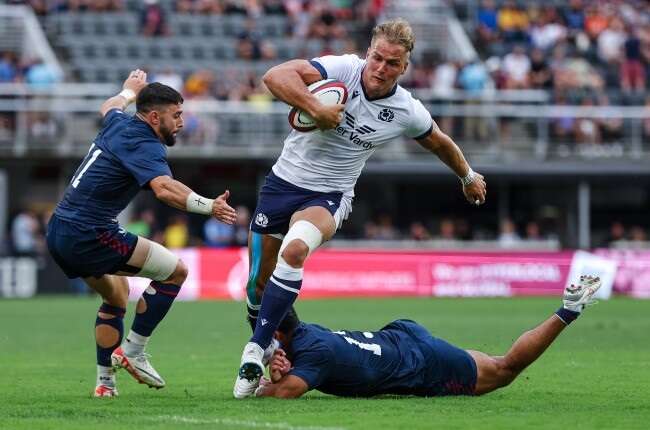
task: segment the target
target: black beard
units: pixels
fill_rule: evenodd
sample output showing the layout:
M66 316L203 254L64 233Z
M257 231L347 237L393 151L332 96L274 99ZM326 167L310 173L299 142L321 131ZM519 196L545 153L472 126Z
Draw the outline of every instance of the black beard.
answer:
M176 143L176 137L171 133L167 130L161 130L161 134L163 138L163 142L166 146L171 147L175 145Z

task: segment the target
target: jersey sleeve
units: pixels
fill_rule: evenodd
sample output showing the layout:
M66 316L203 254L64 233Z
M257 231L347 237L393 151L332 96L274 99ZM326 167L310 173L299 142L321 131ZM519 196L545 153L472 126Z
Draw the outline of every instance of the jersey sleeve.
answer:
M321 346L315 346L307 350L302 351L294 357L293 367L288 374L298 376L306 382L310 390L318 388L326 379L335 366L335 361L333 360L332 353L325 345Z
M431 133L434 123L430 113L426 109L419 100L412 99L410 121L405 131L405 135L410 138L419 139L426 137Z
M120 156L122 162L125 167L135 178L141 187L145 185L151 180L159 176L168 176L173 177L168 163L165 149L160 142L152 139L143 139L133 145L124 146Z
M114 109L109 110L103 118L103 124L104 128L109 127L115 123L125 119L129 119L129 115L126 114L121 110L117 108L112 108Z
M320 72L323 79L337 79L348 84L358 65L363 61L353 54L348 54L339 56L330 55L314 58L309 62Z

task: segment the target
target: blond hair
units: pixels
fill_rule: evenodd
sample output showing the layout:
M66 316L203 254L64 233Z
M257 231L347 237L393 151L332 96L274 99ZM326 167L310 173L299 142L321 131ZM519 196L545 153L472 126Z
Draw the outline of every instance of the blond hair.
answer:
M387 42L400 45L405 48L407 53L409 53L413 50L415 42L415 36L409 23L405 20L401 18L396 18L396 19L384 22L375 26L372 32L371 46L377 38L384 38Z

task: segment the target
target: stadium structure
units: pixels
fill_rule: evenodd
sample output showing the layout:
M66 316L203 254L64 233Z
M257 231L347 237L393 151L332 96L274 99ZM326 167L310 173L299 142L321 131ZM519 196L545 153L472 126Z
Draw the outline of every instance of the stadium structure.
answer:
M0 193L1 295L29 296L38 292L70 291L72 287L48 257L42 239L44 223L100 126L97 110L102 101L116 93L129 70L142 67L150 77L182 90L185 98L185 126L178 143L169 153L175 175L206 196L230 189L233 205L252 211L258 188L283 145L289 107L274 100L259 79L269 67L290 59L345 53L364 55L373 24L398 15L410 21L416 32L416 47L402 85L423 101L438 125L460 145L475 170L485 175L488 183L487 204L477 208L464 202L457 177L413 141L397 140L371 157L357 186L353 214L327 250L382 265L372 253L418 254L431 274L421 281L409 262L391 274L341 272L336 279L363 279L384 284L388 294L501 295L560 292L579 257L619 265L613 288L639 296L650 294L648 288L622 281L621 273L633 265L647 278L650 174L650 66L649 8L645 2L552 1L541 5L531 1L411 0L361 1L208 1L134 0L38 1L0 2ZM234 245L244 244L241 231L223 239L198 216L182 217L144 194L121 215L123 224L144 227L148 235L188 249L198 261L220 252L227 254L217 290L201 294L207 297L242 297L236 287L245 275L245 262ZM500 274L450 283L462 270L486 271ZM325 260L320 282L327 296L338 294L325 288L331 269ZM549 282L536 289L529 278L541 272ZM479 279L486 281L476 292L469 284ZM491 257L495 266L486 268L478 262ZM352 283L343 296L362 287Z

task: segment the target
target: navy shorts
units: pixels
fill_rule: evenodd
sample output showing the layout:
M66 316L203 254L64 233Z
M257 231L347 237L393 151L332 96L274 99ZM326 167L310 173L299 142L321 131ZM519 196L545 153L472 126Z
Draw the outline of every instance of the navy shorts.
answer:
M133 272L133 268L126 265L134 250L138 240L138 236L126 231L118 225L103 227L86 226L62 220L53 214L48 225L47 236L47 242L48 248L53 258L69 278L86 277L100 277L105 274L111 274L122 270Z
M319 192L306 189L296 186L278 177L271 171L267 176L264 184L261 189L256 208L250 226L251 231L263 234L286 234L289 228L290 219L294 213L303 209L314 206L320 206L326 208L334 217L341 204L343 192Z
M409 334L418 346L428 364L422 386L416 388L413 394L426 397L456 395L474 395L477 378L477 369L475 361L468 352L430 334L426 328L410 320L401 319L394 321L381 330L398 330Z

